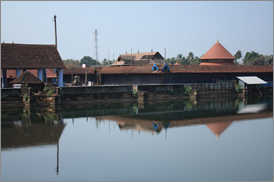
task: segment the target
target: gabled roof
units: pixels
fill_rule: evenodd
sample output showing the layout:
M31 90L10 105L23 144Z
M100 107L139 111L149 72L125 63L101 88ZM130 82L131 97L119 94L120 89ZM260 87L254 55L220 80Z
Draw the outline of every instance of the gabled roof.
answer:
M217 41L204 55L200 58L200 60L211 59L230 59L235 60L236 58L230 53Z
M127 59L132 59L136 60L145 59L153 59L157 53L161 54L158 52L146 52L144 53L134 53L130 54L132 53L126 54L122 54L118 57L121 57ZM164 58L160 55L162 58L162 59Z
M65 66L63 62L55 45L45 45L23 44L13 44L1 43L1 68L10 69L19 69L17 68L26 69L35 69L54 68L52 69L59 68L64 68L65 70Z
M38 78L32 74L28 71L25 71L25 72L16 78L12 81L9 83L14 84L40 84L45 82L42 81Z
M134 65L138 65L155 64L153 63L160 64L165 64L164 58L162 56L159 52L146 52L144 53L137 53L121 54L117 59L111 66L124 65L130 65L130 64Z

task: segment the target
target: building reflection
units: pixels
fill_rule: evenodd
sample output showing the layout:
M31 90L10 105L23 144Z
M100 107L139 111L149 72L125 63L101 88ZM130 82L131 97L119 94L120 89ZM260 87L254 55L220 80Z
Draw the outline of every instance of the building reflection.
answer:
M63 131L66 125L63 121L59 114L54 112L51 107L43 108L45 107L38 108L32 107L34 108L26 107L22 108L24 109L11 109L6 113L1 113L1 120L2 118L1 127L1 150L10 150L19 148L40 147L52 145L55 145L57 149L57 158L56 173L58 176L59 170L59 141Z
M256 103L252 102L248 103L247 100L242 101L236 100L224 100L220 99L215 102L211 100L192 103L187 102L178 106L177 103L170 103L162 105L146 105L142 104L142 107L134 108L135 114L120 116L100 116L96 117L96 120L105 121L114 121L119 127L120 131L128 131L128 130L145 133L158 134L164 130L166 136L167 129L170 128L183 127L197 125L204 125L215 135L218 141L220 135L234 122L245 120L273 117L273 99L262 101L266 103Z

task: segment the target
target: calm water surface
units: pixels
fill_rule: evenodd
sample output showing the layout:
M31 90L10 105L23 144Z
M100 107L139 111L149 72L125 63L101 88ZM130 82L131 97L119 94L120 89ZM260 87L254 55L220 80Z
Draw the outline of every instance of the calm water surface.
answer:
M121 181L234 181L273 181L273 98L249 98L244 100L231 98L219 99L203 99L196 101L185 100L148 102L143 103L131 102L109 103L96 103L88 105L73 105L44 107L2 108L1 115L1 181Z

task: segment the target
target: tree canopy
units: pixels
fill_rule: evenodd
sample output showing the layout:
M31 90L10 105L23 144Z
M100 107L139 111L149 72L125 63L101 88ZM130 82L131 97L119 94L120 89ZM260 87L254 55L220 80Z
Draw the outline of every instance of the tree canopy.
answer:
M80 61L81 66L82 64L91 65L100 65L100 62L97 61L92 58L93 57L88 56L84 56Z

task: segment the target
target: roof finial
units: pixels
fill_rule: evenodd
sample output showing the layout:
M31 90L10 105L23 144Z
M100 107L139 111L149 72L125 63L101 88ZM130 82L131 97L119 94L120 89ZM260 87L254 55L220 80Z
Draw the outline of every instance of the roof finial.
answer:
M139 50L138 48L138 52L139 54Z
M219 137L219 136L220 135L216 134L217 142Z
M217 39L217 43L219 43L218 37Z
M127 55L127 50L126 53Z
M153 49L151 47L151 52L153 52Z

